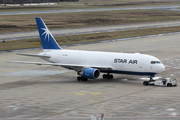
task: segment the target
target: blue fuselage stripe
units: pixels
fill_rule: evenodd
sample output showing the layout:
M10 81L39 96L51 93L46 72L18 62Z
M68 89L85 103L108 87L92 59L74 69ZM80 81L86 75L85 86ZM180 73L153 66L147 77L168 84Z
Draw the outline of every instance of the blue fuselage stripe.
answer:
M110 73L123 74L137 75L154 75L158 73L150 72L141 72L129 71L125 71L113 70L110 70L106 71L100 71L106 73Z

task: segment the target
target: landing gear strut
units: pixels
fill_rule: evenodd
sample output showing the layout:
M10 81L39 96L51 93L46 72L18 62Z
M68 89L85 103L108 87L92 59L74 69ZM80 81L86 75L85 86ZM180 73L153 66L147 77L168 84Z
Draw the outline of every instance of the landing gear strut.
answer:
M77 79L79 81L87 81L89 79L82 76L78 76Z
M152 81L154 82L155 81L151 76L149 82L153 82Z
M103 74L103 79L113 79L113 75L108 73L109 74Z

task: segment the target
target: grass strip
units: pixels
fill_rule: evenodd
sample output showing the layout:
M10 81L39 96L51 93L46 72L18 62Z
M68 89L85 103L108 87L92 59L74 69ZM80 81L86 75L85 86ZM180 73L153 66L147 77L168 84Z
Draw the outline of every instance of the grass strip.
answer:
M180 20L180 12L165 11L151 10L121 10L117 11L109 11L103 12L105 11L93 12L88 12L68 13L64 13L44 14L40 14L20 15L13 15L1 16L0 19L0 33L22 32L31 31L37 31L37 25L36 27L35 17L39 17L43 18L44 21L50 30L54 29L75 28L87 27L100 26L115 25L132 24L141 23L158 22L169 21Z
M87 34L79 35L61 36L55 37L59 45L63 45L79 43L90 42L95 41L99 41L111 39L115 39L124 38L140 36L150 35L157 34L167 33L178 32L180 31L180 26L174 26L176 27L171 27L153 28L149 29L131 30L125 31L107 32L101 33ZM34 44L34 42L40 42L40 38L35 38L33 39L16 40L14 41L6 41L5 43L1 42L0 45L0 51L4 51L20 49L33 48L43 47L42 46L41 44Z

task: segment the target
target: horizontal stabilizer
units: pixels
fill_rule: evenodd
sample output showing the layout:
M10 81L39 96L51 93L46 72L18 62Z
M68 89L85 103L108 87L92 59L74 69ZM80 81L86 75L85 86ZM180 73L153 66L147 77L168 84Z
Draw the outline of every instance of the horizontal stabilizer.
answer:
M30 64L43 65L53 65L55 63L47 63L35 62L23 61L6 61L6 62L19 63Z
M23 54L17 53L17 55L29 56L33 57L37 57L50 58L51 56L40 55L34 54Z

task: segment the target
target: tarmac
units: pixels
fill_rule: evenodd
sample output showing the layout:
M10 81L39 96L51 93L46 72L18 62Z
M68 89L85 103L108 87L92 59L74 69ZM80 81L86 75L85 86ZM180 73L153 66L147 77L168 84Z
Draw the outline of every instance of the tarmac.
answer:
M88 80L87 82L83 81L80 82L76 80L77 74L75 71L65 69L60 67L41 65L41 66L29 64L25 64L9 63L4 61L23 61L46 62L38 58L16 55L16 52L8 52L0 53L0 120L26 120L30 119L37 120L90 120L90 116L100 113L104 113L104 120L180 120L180 87L143 86L143 81L148 76L136 76L130 75L114 74L114 80L103 80L102 75L96 80ZM177 81L180 81L180 53L179 55L180 47L180 33L175 34L170 34L139 38L129 39L121 41L116 41L96 43L73 46L63 47L65 49L73 49L99 51L133 53L138 52L143 54L147 54L155 56L160 59L162 63L166 66L166 70L155 77L165 77L176 78ZM18 53L26 53L37 54L43 50L41 49L37 49L33 50L18 51ZM80 54L79 57L83 57Z
M168 5L152 6L148 6L142 7L144 6L136 7L124 7L108 8L101 8L85 9L76 9L60 10L52 10L36 11L25 11L21 12L23 11L17 12L0 12L0 16L3 15L16 15L31 14L37 14L52 13L63 13L76 12L74 13L79 12L90 12L105 11L123 10L129 10L144 9L151 9L158 10L173 11L180 11L178 8L179 6L180 8L180 5L178 4L176 5Z

